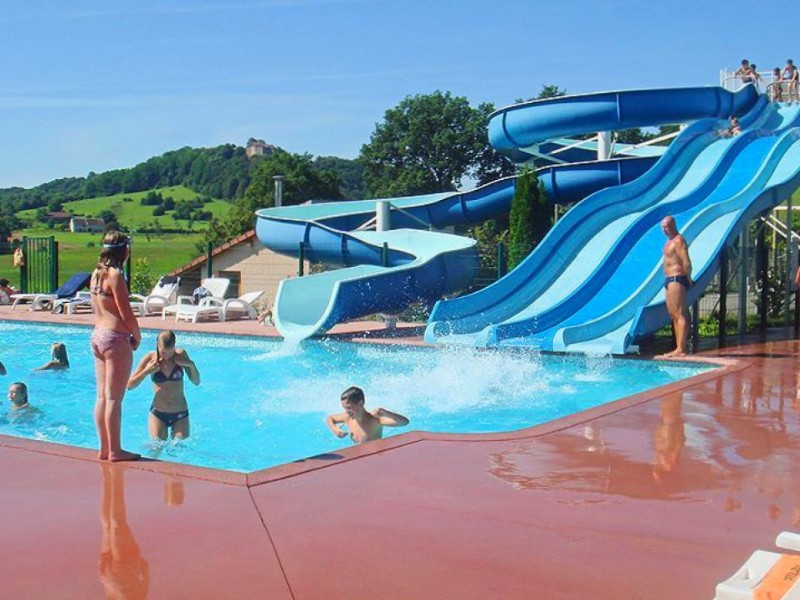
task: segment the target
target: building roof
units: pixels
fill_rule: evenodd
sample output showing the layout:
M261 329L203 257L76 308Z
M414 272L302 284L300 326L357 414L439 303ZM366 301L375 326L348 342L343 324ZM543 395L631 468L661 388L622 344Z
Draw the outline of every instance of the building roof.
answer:
M235 246L255 238L256 234L254 228L213 249L211 253L212 258L221 254ZM179 276L204 264L207 260L206 254L202 254L188 263L168 274L171 275Z

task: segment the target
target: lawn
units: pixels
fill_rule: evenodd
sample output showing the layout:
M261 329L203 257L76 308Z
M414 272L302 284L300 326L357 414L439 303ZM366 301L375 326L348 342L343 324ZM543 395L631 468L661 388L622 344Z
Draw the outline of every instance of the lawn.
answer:
M167 273L187 263L199 255L196 245L203 238L201 233L185 234L133 234L133 243L131 252L134 268L138 259L146 258L149 270L157 277ZM48 230L27 229L15 232L14 237L19 238L23 236L36 237L54 236L59 246L59 284L63 283L73 274L80 271L91 271L97 262L102 234L88 233L76 233ZM0 255L0 277L8 278L14 286L19 286L19 269L12 266L12 255Z
M188 231L201 231L208 228L209 221L196 221L190 225L188 220L177 220L173 218L173 211L169 211L164 215L156 217L152 214L156 206L144 206L140 202L150 191L131 193L123 193L115 195L67 202L63 204L63 210L76 216L93 217L98 216L102 210L110 210L117 216L117 220L132 232L144 227L155 228L156 222L163 229L182 229ZM196 198L200 195L188 188L181 186L153 189L164 197L171 197L177 202ZM231 207L230 202L216 200L203 205L202 210L211 212L216 219L227 214ZM17 213L18 218L34 222L37 209L27 209Z

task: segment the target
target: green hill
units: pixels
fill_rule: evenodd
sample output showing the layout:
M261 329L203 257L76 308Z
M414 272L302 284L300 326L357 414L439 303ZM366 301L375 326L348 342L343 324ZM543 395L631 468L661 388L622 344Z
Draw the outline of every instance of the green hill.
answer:
M155 231L164 230L202 231L208 228L210 220L175 219L175 209L167 210L164 215L154 216L155 205L142 205L141 200L154 191L165 198L172 198L177 206L182 202L199 200L200 196L191 189L181 186L173 186L144 192L122 193L110 196L104 196L67 202L63 203L63 210L76 216L97 217L105 210L109 210L115 214L119 223L132 232L143 230ZM211 213L215 219L225 216L231 208L231 204L222 200L213 200L202 204L200 210ZM15 214L19 218L33 223L37 222L37 209L26 209ZM43 224L30 227L31 235L41 235L50 230Z
M138 264L139 259L146 258L148 269L156 277L167 273L189 262L198 256L197 244L203 239L201 233L185 234L133 234L133 242L131 252L134 265ZM59 231L46 231L24 230L19 232L15 232L15 236L54 236L59 246L59 283L63 283L76 272L92 270L97 262L102 234L92 233L75 233ZM0 255L0 276L8 278L14 286L19 286L19 269L12 266L12 255Z

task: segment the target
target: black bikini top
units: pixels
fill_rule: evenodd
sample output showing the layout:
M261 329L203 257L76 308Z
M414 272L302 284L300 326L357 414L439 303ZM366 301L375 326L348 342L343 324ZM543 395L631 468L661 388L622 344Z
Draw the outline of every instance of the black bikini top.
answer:
M164 374L160 369L151 375L151 379L153 383L163 383L167 381L179 381L183 379L184 375L184 371L181 366L176 364L169 376L164 375Z

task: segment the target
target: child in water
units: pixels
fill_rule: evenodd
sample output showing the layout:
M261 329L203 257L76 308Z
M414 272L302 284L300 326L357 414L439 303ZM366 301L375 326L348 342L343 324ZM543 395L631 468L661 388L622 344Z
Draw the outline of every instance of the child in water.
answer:
M350 387L341 395L341 404L345 412L328 416L326 420L327 425L334 435L342 439L349 434L352 441L358 444L381 438L383 427L399 427L409 425L409 420L405 416L380 408L370 412L365 409L365 397L362 389L355 387ZM339 425L346 425L347 431L343 430Z
M63 343L54 343L51 348L51 355L52 357L50 361L44 365L36 369L37 371L50 370L61 370L69 368L69 362L67 354L66 347Z

